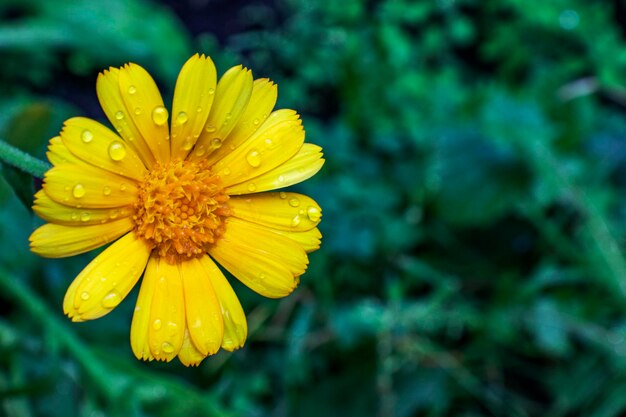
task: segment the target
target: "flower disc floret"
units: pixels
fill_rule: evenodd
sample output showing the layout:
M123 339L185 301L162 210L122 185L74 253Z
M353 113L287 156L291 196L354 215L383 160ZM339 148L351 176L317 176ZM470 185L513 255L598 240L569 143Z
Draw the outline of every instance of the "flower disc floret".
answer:
M186 161L176 160L168 163L157 163L147 174L139 189L138 198L135 208L134 220L136 233L156 249L159 255L172 265L183 260L204 256L211 244L215 243L224 232L225 220L229 213L227 202L229 198L220 185L220 178L213 174L205 161Z

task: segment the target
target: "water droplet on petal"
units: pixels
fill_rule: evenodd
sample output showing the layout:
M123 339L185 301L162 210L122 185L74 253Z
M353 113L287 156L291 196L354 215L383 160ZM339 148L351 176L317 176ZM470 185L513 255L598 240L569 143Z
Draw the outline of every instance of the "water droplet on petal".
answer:
M268 149L273 149L277 146L276 145L270 138L266 138L264 141L265 145L267 148Z
M71 215L71 219L72 221L76 221L80 218L79 217L78 213L74 212Z
M300 223L301 219L299 215L297 215L292 219L291 224L291 226L294 227L298 226Z
M232 115L229 111L227 114L226 112L225 118L225 122L231 119L232 117Z
M117 306L121 301L121 297L117 292L113 291L108 294L103 298L101 303L104 308L113 308Z
M80 219L82 222L86 222L90 220L90 214L86 212L83 212L81 215Z
M162 347L163 352L168 353L173 353L174 351L174 347L171 343L167 342L163 342Z
M92 132L88 130L84 130L82 133L81 138L84 143L90 143L93 139L93 134Z
M81 299L85 301L86 301L90 298L90 294L86 291L83 291L80 296Z
M210 125L207 125L205 129L207 131L205 132L211 133L216 131L217 130L215 126L208 124Z
M253 183L249 183L247 187L248 189L248 191L252 192L256 191L256 187L257 188L255 184Z
M137 90L135 86L133 85L132 85L128 87L128 93L131 95L135 94Z
M289 205L293 207L297 207L301 204L300 203L299 199L295 198L291 198L289 201Z
M214 88L210 88L208 91L209 95L213 95L215 93L215 89Z
M188 136L184 141L182 145L183 150L188 151L192 148L194 143L191 137Z
M252 150L247 154L246 158L247 162L253 167L258 167L261 163L261 157L258 151L256 150Z
M83 185L81 184L77 184L73 187L72 191L72 195L76 198L80 198L84 196L86 192L86 191Z
M221 147L222 143L222 140L219 138L214 138L211 140L211 144L213 148L217 148Z
M117 113L116 111L115 118L118 120L122 120L124 117L124 113L122 111L118 111Z
M125 157L127 153L124 144L120 141L114 141L109 145L108 152L108 153L110 157L113 161L121 161Z
M198 113L202 112L202 107L198 106L196 110L197 112Z
M319 221L321 217L321 213L319 209L318 208L313 206L309 206L307 210L307 215L310 220L314 222L315 222Z
M135 107L134 112L135 115L140 115L142 111L143 110L139 107Z
M202 157L201 156L205 155L206 151L206 149L203 145L199 145L194 151L194 155Z
M230 175L231 174L231 170L229 168L225 168L222 172L223 175L226 176Z
M283 181L284 183L285 179L283 175L280 175L278 178L278 182L282 183Z
M179 112L176 118L177 123L181 124L181 125L185 124L188 120L188 116L186 113L181 111L182 112Z
M153 109L152 114L152 119L154 123L158 126L160 126L164 125L167 121L168 120L169 114L166 108L162 106L158 106Z
M103 189L103 193L106 197L107 196L111 194L111 188L108 186L104 186Z
M253 120L253 124L255 125L259 125L260 121L258 118L256 118Z
M279 192L279 197L282 199L286 199L287 195L285 192Z
M118 217L120 213L119 214L119 210L112 210L109 215L110 218L113 219L117 218Z

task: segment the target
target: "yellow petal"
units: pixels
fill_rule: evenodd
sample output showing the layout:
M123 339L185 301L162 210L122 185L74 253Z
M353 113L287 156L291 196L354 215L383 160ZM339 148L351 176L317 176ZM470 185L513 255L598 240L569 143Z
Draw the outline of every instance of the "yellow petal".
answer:
M170 155L169 132L167 123L162 123L162 119L153 115L155 111L159 112L165 109L161 95L155 82L146 70L137 64L129 63L120 69L119 76L119 87L126 110L125 117L130 117L146 142L157 161L168 162Z
M267 193L233 197L227 202L232 215L241 219L269 227L287 231L304 231L309 230L317 226L321 219L321 209L317 203L309 197L303 194L279 192L281 193Z
M182 345L186 325L185 318L185 303L180 269L180 265L171 265L161 258L157 258L153 275L150 279L155 280L148 329L148 338L150 350L155 359L169 361L177 355Z
M302 146L305 136L301 121L295 113L291 114L285 113L285 117L269 117L261 127L248 139L242 144L224 157L214 165L213 171L222 178L222 183L226 187L249 180L265 173L280 165L295 155Z
M149 328L154 325L150 321L154 293L159 275L157 269L157 256L149 257L137 300L132 320L130 336L132 351L138 359L145 360L153 360L154 358L150 349L148 341Z
M322 236L318 228L315 228L304 232L290 232L278 230L273 230L277 233L287 237L297 243L301 245L304 250L308 253L312 252L320 248L321 240Z
M121 135L129 146L133 148L147 167L151 167L155 162L154 156L139 130L130 116L124 102L120 88L119 81L120 70L116 68L109 68L98 75L96 86L97 94L100 103L106 115L114 127Z
M324 163L320 147L316 145L305 143L294 157L270 171L262 175L229 187L225 191L230 195L248 194L252 192L261 192L283 188L303 181L313 176L320 170Z
M244 312L237 296L219 268L207 255L199 259L201 263L211 280L212 285L219 300L224 323L224 334L221 347L226 350L231 351L243 347L247 336L247 322Z
M275 105L277 98L277 86L267 78L254 80L251 96L249 103L240 119L218 149L217 149L206 158L211 165L222 158L233 149L239 146L251 136L265 121ZM193 151L198 152L199 150Z
M131 216L134 211L132 206L102 209L84 208L79 209L61 204L53 200L46 194L44 190L39 190L35 195L35 199L33 207L34 212L43 219L52 223L73 226L100 224Z
M190 338L188 329L185 329L185 332L182 345L180 350L178 354L178 357L181 363L186 366L198 366L200 363L206 356L199 352L192 342Z
M172 158L184 159L192 148L202 132L212 106L215 95L216 81L216 70L212 60L208 57L196 54L185 63L178 77L175 89L172 110L171 146Z
M204 356L215 354L221 346L224 330L224 325L219 302L212 285L209 276L198 259L194 258L179 264L184 291L187 326L194 345Z
M74 280L67 291L63 305L64 313L75 321L81 321L99 318L114 309L128 294L137 282L144 270L151 250L142 239L137 238L132 231L115 242L95 258Z
M52 165L71 164L76 164L80 165L85 163L70 152L64 144L60 136L50 138L47 154L48 159Z
M133 204L137 198L137 187L134 181L94 167L63 164L54 167L45 173L43 188L47 195L55 201L62 204L75 207L104 208L116 208Z
M146 172L145 167L133 149L128 147L119 136L101 124L88 118L76 117L66 121L61 136L64 144L70 152L82 160L92 165L113 173L140 181L142 180Z
M252 90L253 80L251 71L239 65L228 70L220 79L217 85L215 93L215 97L206 125L199 138L196 145L197 149L206 149L205 153L200 153L195 152L191 154L191 158L197 158L210 153L219 147L224 140L233 129L245 111L249 102Z
M284 297L293 291L298 283L298 277L306 270L308 259L302 247L288 238L275 233L268 229L232 217L227 219L225 233L209 251L209 254L245 285L258 293L267 297L274 298Z
M74 227L54 224L46 224L40 227L33 232L30 237L30 243L31 251L41 256L53 258L67 257L86 252L104 245L116 239L132 229L134 225L130 218L125 218L111 222L97 225L79 226Z

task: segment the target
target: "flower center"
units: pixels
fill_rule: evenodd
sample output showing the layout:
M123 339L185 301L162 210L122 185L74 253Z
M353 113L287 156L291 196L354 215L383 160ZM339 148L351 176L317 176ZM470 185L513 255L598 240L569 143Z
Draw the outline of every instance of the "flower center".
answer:
M230 214L227 204L229 198L220 185L219 177L215 176L204 161L194 162L176 160L165 164L158 163L152 168L139 188L139 197L135 205L135 232L153 246L166 261L171 264L195 257L200 257L207 251L207 247L214 243L224 232L224 218Z

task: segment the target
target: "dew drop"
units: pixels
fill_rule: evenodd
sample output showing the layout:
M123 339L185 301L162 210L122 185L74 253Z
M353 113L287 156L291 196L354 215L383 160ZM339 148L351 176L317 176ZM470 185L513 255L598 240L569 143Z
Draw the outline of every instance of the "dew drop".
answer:
M162 326L162 323L160 319L155 319L152 325L154 330L160 330Z
M256 191L256 187L257 188L255 184L253 183L249 183L247 187L250 192L252 192Z
M197 114L198 113L201 113L202 111L202 107L198 106L196 109Z
M126 183L122 183L120 186L120 189L122 192L127 190L127 185Z
M318 208L313 206L309 206L307 210L307 215L310 220L314 222L315 222L319 221L321 217L321 213L319 209Z
M170 354L169 353L174 353L174 347L171 343L167 342L163 342L162 347L161 345L163 352Z
M177 123L178 123L181 125L185 124L188 120L188 115L184 112L180 111L182 112L179 112L176 118Z
M108 186L104 186L103 189L103 195L107 196L111 194L111 188Z
M85 212L83 212L80 217L80 219L82 222L86 222L90 220L91 218L89 213Z
M108 152L108 153L110 157L113 161L120 161L125 158L125 157L127 153L124 144L120 141L114 141L109 145Z
M291 198L289 201L289 205L293 207L297 207L301 204L300 203L299 199L295 198Z
M229 168L225 168L222 172L223 175L226 176L230 175L231 174L231 170Z
M217 130L215 126L210 124L208 125L207 125L205 129L207 131L205 132L211 133L216 131Z
M253 167L258 167L261 163L261 157L258 151L256 150L252 150L247 154L246 158L247 162Z
M71 220L76 221L80 218L79 217L78 213L74 212L71 215Z
M253 124L255 125L259 125L260 121L258 118L256 118L253 120Z
M265 145L267 148L268 149L274 149L275 147L275 143L270 138L266 138L264 141Z
M227 113L226 113L225 117L225 121L227 121L231 119L232 118L232 114L229 112Z
M140 115L142 111L143 110L139 107L135 107L134 112L135 115Z
M206 149L203 145L199 145L195 150L194 152L196 156L201 156L205 155L206 151Z
M213 95L215 93L215 89L214 88L210 88L208 91L208 92L209 95Z
M158 126L160 126L164 125L167 121L168 120L169 114L166 108L162 106L158 106L153 109L152 114L152 119L154 123Z
M118 120L122 120L124 117L124 113L122 111L118 111L117 113L116 111L115 118Z
M222 143L222 140L219 138L214 138L211 140L211 144L213 148L217 148L221 147Z
M90 298L90 294L86 291L83 291L80 296L81 299L85 301L86 301Z
M300 223L301 219L299 215L297 215L292 219L291 224L291 226L294 227L298 226Z
M282 199L286 199L287 195L285 192L279 192L279 197Z
M84 143L90 143L93 139L93 134L92 132L88 130L84 130L82 133L81 138Z
M128 92L130 95L134 95L135 94L137 90L135 86L133 85L132 85L128 87Z
M285 180L284 176L282 175L281 174L278 178L278 182L283 183Z
M72 195L76 198L80 198L84 196L86 192L86 191L83 185L81 184L77 184L73 187L72 191Z
M184 141L182 145L183 150L188 151L192 148L194 143L193 142L192 138L188 136Z
M113 219L117 218L118 217L120 213L119 214L119 210L112 210L109 215L110 218Z
M113 308L117 306L121 301L121 297L118 293L113 291L108 294L103 298L101 303L104 308Z

